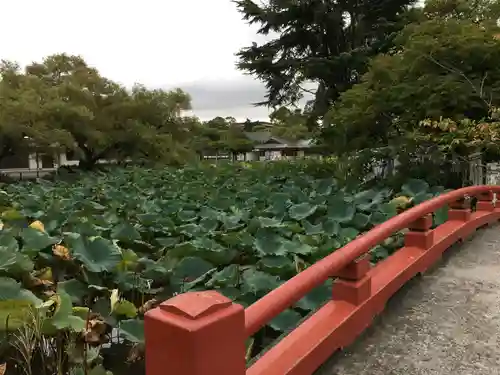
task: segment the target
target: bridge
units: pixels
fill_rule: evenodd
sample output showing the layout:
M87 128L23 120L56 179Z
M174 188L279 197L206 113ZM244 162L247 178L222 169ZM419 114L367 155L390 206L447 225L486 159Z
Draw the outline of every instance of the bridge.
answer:
M500 374L500 358L497 354L500 326L500 228L493 225L500 220L500 206L495 202L500 186L473 186L452 191L418 205L381 224L300 273L246 309L214 291L184 293L168 300L145 315L146 375L315 375L458 374ZM332 299L286 335L247 367L245 341L272 319L328 279L333 279ZM372 267L366 254L392 234L406 228L405 245L389 257ZM449 207L448 221L432 229L432 213L445 206Z

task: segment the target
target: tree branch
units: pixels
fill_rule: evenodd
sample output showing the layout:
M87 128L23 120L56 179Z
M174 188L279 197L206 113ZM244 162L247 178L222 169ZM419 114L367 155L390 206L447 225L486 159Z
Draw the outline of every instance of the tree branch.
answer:
M487 71L481 81L481 85L479 89L477 87L463 72L455 68L447 66L437 60L430 54L427 56L422 54L422 58L423 57L451 73L457 74L464 78L479 96L481 100L485 103L488 108L491 108L492 99L490 94L490 100L488 103L484 98L484 87L485 81L487 77Z

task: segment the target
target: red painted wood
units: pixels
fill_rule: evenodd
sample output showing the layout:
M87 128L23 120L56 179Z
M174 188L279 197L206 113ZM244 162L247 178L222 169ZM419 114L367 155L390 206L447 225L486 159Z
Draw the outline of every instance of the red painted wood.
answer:
M388 299L412 277L426 270L440 258L442 253L453 244L471 235L477 228L500 219L500 210L491 201L496 193L500 193L500 186L478 186L460 189L440 196L402 213L375 228L308 268L243 311L242 307L215 292L188 293L173 298L147 314L145 318L146 334L146 357L147 375L164 375L168 374L185 375L311 375L334 351L349 345L371 323L375 315L382 311ZM320 309L261 357L246 371L244 341L274 317L332 276L340 276L334 284L332 300ZM362 256L393 233L406 227L413 227L406 235L405 247L371 269ZM453 207L448 221L433 230L429 230L429 220L426 216L445 205ZM465 205L455 204L465 196L478 196L477 211L471 213Z
M471 215L471 211L468 209L449 209L448 212L448 220L451 221L455 220L460 221L467 221L469 220Z
M338 277L347 280L359 280L363 278L371 268L370 259L369 255L365 255L348 264L345 268L340 270L332 275L334 277Z
M433 218L432 214L427 214L422 217L409 224L408 223L408 228L413 231L426 231L430 230L433 224Z
M434 230L429 230L424 232L422 231L411 231L405 234L404 244L408 247L413 247L411 246L418 247L424 249L428 249L433 246L434 240Z
M336 351L352 343L371 323L374 317L382 311L388 299L408 281L416 275L424 271L438 260L443 252L462 237L472 232L478 226L500 219L500 208L491 213L477 213L470 222L444 224L435 229L435 244L427 250L416 247L404 247L385 260L379 263L370 271L371 281L371 295L364 303L357 305L343 301L333 300L319 310L260 358L255 364L248 369L245 375L310 375Z
M146 375L201 375L244 374L246 369L245 352L244 311L242 306L235 304L229 299L215 291L206 291L181 294L163 303L157 308L153 309L146 313L145 318L146 352Z
M410 224L428 214L433 212L447 204L454 202L466 196L483 196L492 192L500 192L500 186L474 186L455 190L427 201L402 213L379 225L351 242L342 248L337 250L300 273L250 306L245 310L246 330L248 336L252 335L272 319L299 300L314 288L326 281L330 276L350 263L380 243L396 231L404 229Z
M359 280L352 280L338 279L334 281L332 289L332 300L340 300L348 302L354 305L359 305L365 301L370 298L371 292L371 277L372 276L368 275Z
M460 199L455 202L451 202L449 205L450 209L468 209L471 207L471 203L470 198L468 198L466 199L465 197Z

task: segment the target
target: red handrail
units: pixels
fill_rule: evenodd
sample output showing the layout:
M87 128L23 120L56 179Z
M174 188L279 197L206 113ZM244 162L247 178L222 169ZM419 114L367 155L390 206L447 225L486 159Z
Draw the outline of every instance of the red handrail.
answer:
M148 375L161 375L164 370L162 363L169 359L168 371L181 375L203 374L266 375L298 375L309 374L330 355L331 351L343 347L358 335L371 321L372 317L382 310L386 300L408 280L434 263L445 249L458 240L466 237L481 225L500 219L500 209L493 204L493 193L500 193L500 186L472 186L446 193L416 206L379 225L311 266L245 309L216 292L192 292L177 296L146 314L146 357ZM245 365L245 340L283 311L301 299L309 292L335 275L341 276L335 283L333 299L294 330L248 369ZM405 246L390 257L369 270L370 266L367 258L360 258L395 232L405 228L413 228L405 236ZM448 223L430 231L432 222L427 215L446 205L453 205ZM472 214L463 203L455 204L467 196L478 197L477 213Z
M249 337L287 308L301 299L314 288L320 285L330 278L334 273L340 270L359 257L366 253L395 232L405 228L411 223L428 214L467 195L472 196L489 192L500 192L500 186L475 186L462 188L441 195L414 207L388 220L372 229L298 274L254 303L245 310L245 319L246 333Z

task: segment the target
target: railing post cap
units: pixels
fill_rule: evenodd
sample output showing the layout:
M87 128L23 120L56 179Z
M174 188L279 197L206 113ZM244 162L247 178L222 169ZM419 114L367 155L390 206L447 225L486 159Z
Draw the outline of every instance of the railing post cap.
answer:
M146 374L151 375L173 374L178 375L244 375L246 370L245 351L245 316L243 306L234 303L229 299L215 291L199 291L180 294L164 302L154 309L147 312L145 316Z
M198 292L189 292L178 295L160 304L159 308L162 312L192 320L197 320L213 314L232 306L233 304L231 300L216 291L200 291Z

